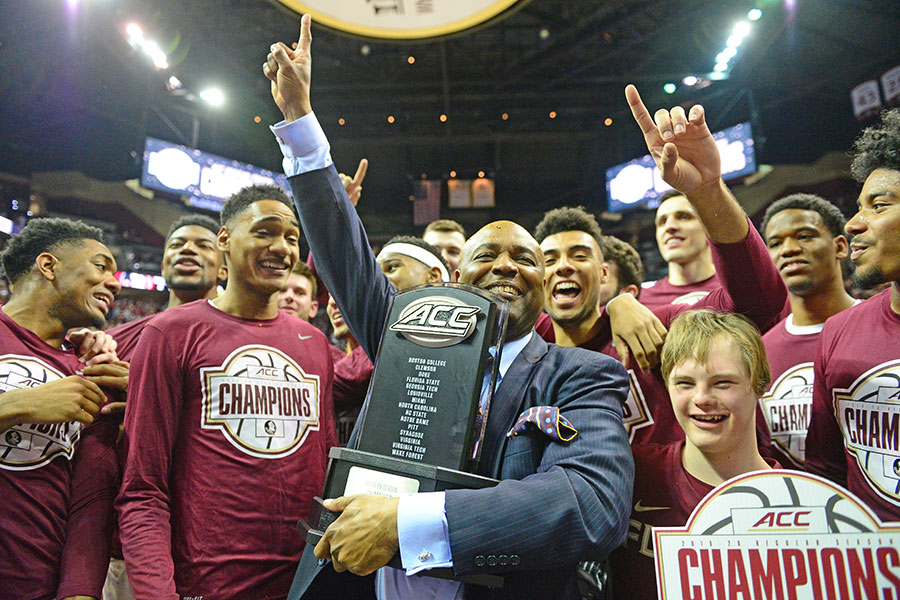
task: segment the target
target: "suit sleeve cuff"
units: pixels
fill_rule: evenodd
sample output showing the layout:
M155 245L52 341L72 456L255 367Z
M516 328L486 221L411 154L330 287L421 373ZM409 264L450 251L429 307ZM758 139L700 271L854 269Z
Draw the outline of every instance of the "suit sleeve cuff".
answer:
M408 575L413 575L421 571L441 567L453 567L449 537L448 526L445 510L445 492L435 492L408 495L399 497L397 517L401 562Z
M333 162L330 153L330 145L314 113L310 113L288 124L282 121L275 125L270 127L280 146L284 157L283 162L284 172L288 177L303 173L328 167Z

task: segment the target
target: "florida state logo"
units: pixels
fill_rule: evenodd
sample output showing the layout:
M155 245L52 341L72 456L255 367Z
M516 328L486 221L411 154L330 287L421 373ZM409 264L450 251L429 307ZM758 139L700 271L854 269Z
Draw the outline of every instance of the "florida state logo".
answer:
M18 424L6 430L0 438L0 468L10 470L30 470L40 468L59 456L71 459L81 428L80 423L42 424ZM5 355L0 358L0 391L33 388L63 378L63 374L40 360L29 356Z
M263 458L278 458L290 455L302 445L310 431L318 431L320 426L320 381L318 375L308 375L288 356L275 349L264 346L244 346L236 350L226 359L221 367L207 367L200 370L203 392L202 429L219 429L235 447L252 456Z

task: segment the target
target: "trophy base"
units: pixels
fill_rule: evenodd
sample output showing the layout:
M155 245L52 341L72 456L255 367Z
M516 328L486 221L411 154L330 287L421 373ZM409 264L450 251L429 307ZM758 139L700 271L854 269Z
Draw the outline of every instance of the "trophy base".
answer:
M442 491L456 489L478 489L496 486L498 480L456 470L334 446L329 453L329 465L323 496L330 498L359 494L369 494L391 497L412 493ZM321 540L325 530L339 515L324 508L322 498L315 497L307 520L300 520L298 527L308 545L313 547ZM421 573L420 575L453 580L495 588L503 587L503 577L495 575L479 575L455 577L451 568L436 568ZM387 566L402 569L399 555L395 555Z

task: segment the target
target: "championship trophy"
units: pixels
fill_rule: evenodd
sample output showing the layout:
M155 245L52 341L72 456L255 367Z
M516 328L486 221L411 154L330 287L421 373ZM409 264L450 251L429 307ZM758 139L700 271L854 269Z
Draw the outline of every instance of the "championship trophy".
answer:
M396 295L391 304L375 362L375 367L364 406L347 448L331 448L322 499L363 493L392 497L411 493L491 487L499 481L475 474L490 409L490 400L497 380L501 346L506 327L508 303L495 294L470 285L453 283L419 285ZM323 508L321 498L316 498L307 521L301 521L298 527L304 535L309 553L318 542L329 524L340 515ZM465 582L494 587L502 586L502 577L491 574L457 578ZM423 575L457 580L450 568L428 570ZM402 569L398 553L388 565Z

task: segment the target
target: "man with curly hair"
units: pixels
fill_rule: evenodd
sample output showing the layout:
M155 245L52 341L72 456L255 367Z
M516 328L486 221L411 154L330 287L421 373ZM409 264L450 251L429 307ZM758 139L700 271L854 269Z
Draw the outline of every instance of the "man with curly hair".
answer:
M849 489L865 501L883 521L900 521L900 481L895 468L900 457L900 292L900 109L883 113L880 123L865 130L855 142L852 173L863 185L857 201L858 210L844 228L851 235L850 256L856 267L855 278L860 288L890 283L890 288L828 320L821 335L815 358L812 417L806 444L807 470L829 478Z

